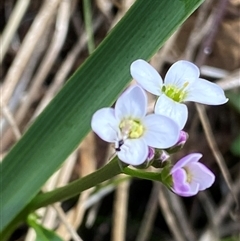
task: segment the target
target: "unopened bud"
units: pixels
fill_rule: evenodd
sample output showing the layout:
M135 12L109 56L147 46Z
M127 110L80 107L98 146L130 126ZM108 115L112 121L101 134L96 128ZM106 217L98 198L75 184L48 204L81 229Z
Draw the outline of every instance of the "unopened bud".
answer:
M189 136L188 133L182 130L181 129L179 139L177 143L175 144L178 146L183 146L186 142Z
M170 155L168 154L169 153L163 150L158 150L155 155L154 157L154 161L152 162L152 166L156 168L163 168L161 167L165 166L166 163L165 162L169 159Z
M134 167L140 169L145 169L151 166L155 156L155 149L152 147L148 147L148 155L146 161L142 164Z
M160 157L160 161L164 162L168 160L170 156L166 151L162 150L161 156Z
M186 142L189 136L188 133L182 130L180 132L179 138L177 142L174 146L167 149L167 150L170 154L173 153L174 153L182 149Z
M150 161L154 158L155 154L155 149L151 147L148 147L149 151L148 154L147 161Z

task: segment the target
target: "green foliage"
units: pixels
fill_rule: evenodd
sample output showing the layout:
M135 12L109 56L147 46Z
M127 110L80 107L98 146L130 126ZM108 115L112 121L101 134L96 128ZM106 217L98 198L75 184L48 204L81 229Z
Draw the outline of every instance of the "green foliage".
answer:
M238 136L233 142L231 146L231 150L233 153L234 154L237 156L240 156L240 135L238 135Z
M239 92L235 92L229 91L225 93L227 94L226 95L229 99L230 104L232 104L235 109L240 113L240 94Z
M239 239L236 235L236 237L232 236L233 237L229 237L219 240L222 241L239 241Z
M47 229L37 222L37 218L33 215L30 215L28 219L28 225L30 226L34 229L36 233L36 237L35 241L63 241L56 233L48 229Z
M240 113L240 93L238 92L233 92L228 91L226 94L229 99L230 104ZM240 135L238 135L236 139L233 142L231 146L231 150L236 156L240 156Z

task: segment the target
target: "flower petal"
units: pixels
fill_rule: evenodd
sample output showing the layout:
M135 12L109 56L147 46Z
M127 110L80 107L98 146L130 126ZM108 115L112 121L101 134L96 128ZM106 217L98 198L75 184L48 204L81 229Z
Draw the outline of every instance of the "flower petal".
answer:
M94 113L94 114L91 121L91 126L94 132L102 139L107 142L113 142L117 140L118 134L118 128L119 124L116 119L115 116L115 112L113 108L103 108Z
M146 129L143 137L146 141L147 145L156 148L162 148L160 149L168 148L174 145L178 140L180 134L180 130L177 124L171 119L165 116L161 115L154 114L150 114L143 119L143 124Z
M156 103L155 108L154 110L156 114L163 115L168 117L175 121L179 126L180 129L183 129L187 121L188 116L188 112L187 107L185 104L182 104L174 101L168 97L164 94L162 94L158 99Z
M188 165L187 166L191 174L192 180L192 182L198 183L199 185L199 190L206 190L204 189L211 187L215 180L215 175L204 165L201 163L195 162L191 162L193 163L188 163Z
M185 170L180 168L181 169L176 170L172 175L173 185L173 191L179 195L183 195L181 194L188 192L190 188L189 184L187 182L187 175Z
M188 92L189 92L184 100L185 101L192 101L204 104L213 105L218 105L226 103L228 100L225 96L224 92L221 87L216 84L211 82L204 79L199 79L189 86Z
M121 147L121 151L118 152L118 156L121 161L128 164L135 166L141 165L145 161L146 161L148 154L148 147L143 138L139 138L141 139L127 139Z
M147 62L141 59L138 59L131 64L130 69L131 74L134 79L145 89L149 92L155 95L156 95L160 96L163 83L163 81L161 77L157 71Z
M187 175L185 170L181 168L179 168L172 174L173 184L172 191L181 196L186 197L192 196L197 194L199 190L199 184L197 183L193 183L189 184L187 181Z
M173 85L181 89L182 88L184 83L188 82L189 84L198 79L200 74L199 68L197 66L190 62L182 60L180 60L173 64L169 69L165 77L164 82L165 85Z
M120 121L124 118L132 117L133 118L140 118L140 119L146 115L147 109L147 96L145 92L141 87L137 85L132 85L134 86L129 87L118 99L115 106L115 113L116 119Z
M202 154L198 153L194 153L190 154L182 158L175 164L171 170L171 173L173 173L178 169L183 167L187 165L189 165L189 163L195 163L199 161L199 160L202 156Z
M189 183L190 190L182 195L183 196L187 197L196 195L199 191L199 183L195 182L191 182L193 183Z

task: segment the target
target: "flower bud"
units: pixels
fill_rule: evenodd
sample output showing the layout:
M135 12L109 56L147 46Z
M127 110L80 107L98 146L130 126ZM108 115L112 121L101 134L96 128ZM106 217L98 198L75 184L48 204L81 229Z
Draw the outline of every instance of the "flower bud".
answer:
M153 147L149 147L148 145L148 155L146 160L141 165L133 166L136 168L141 169L145 169L151 166L154 159L155 153L155 149Z
M150 161L154 158L155 154L155 149L151 147L148 147L149 150L147 159L148 163Z
M186 142L189 136L188 133L182 130L180 131L180 135L177 143L175 144L178 146L183 146Z
M177 143L173 146L167 149L167 150L169 153L173 153L177 152L182 149L188 139L189 136L188 133L182 130L181 129L180 133Z
M152 166L156 168L161 168L167 164L165 162L169 159L170 155L168 154L169 153L163 150L155 150L155 154L156 153L154 157L154 159L152 163Z

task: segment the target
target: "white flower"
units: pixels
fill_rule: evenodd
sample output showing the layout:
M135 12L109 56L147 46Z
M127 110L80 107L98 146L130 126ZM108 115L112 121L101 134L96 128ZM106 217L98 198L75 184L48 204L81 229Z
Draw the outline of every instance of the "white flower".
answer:
M225 96L224 92L218 85L203 79L199 78L200 74L198 67L190 62L182 60L177 62L171 66L166 75L164 82L156 70L149 64L145 61L140 59L135 61L131 64L130 71L133 78L146 90L155 95L159 96L155 106L155 113L165 115L176 121L179 125L180 129L182 129L187 121L188 113L186 105L182 102L189 101L193 101L204 104L213 105L218 105L226 103L228 100Z
M178 125L171 119L165 116L154 114L146 115L147 109L147 97L145 91L140 86L136 85L127 89L119 98L116 103L115 108L104 108L97 111L92 118L91 125L94 132L103 140L111 143L115 143L115 149L120 160L131 165L140 165L147 159L148 153L148 146L156 148L169 148L177 142L180 132Z

